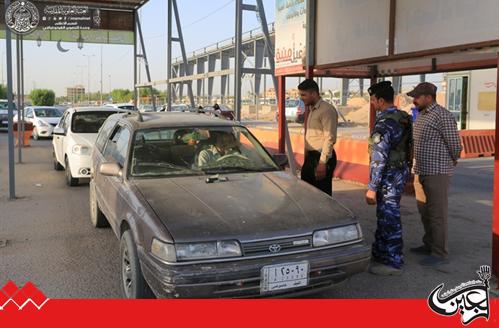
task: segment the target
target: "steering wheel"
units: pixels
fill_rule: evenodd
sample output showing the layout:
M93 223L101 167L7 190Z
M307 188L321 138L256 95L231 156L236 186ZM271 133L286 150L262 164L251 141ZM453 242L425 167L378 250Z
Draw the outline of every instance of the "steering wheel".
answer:
M217 162L220 162L230 160L232 159L237 160L242 160L249 161L249 159L245 156L241 154L229 154L223 156L218 159L217 158Z

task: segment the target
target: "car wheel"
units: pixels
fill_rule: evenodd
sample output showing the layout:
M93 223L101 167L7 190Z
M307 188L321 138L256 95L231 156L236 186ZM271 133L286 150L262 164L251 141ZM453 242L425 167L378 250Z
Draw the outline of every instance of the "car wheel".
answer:
M37 128L35 128L37 127L33 128L32 136L34 140L39 140L39 136L37 132Z
M65 159L65 166L66 184L69 186L77 186L79 182L79 179L77 178L73 178L72 176L70 167L69 162L67 156Z
M154 298L154 295L144 278L141 270L136 248L131 231L126 229L121 238L120 247L122 285L121 283L123 295L127 298L134 299Z
M62 171L64 168L58 161L56 157L55 152L53 152L53 166L54 170L58 171Z
M89 199L91 200L89 201L90 205L90 217L92 225L96 228L102 228L109 227L109 224L105 216L101 210L100 209L97 199L95 189L95 185L91 180L89 188L90 192Z

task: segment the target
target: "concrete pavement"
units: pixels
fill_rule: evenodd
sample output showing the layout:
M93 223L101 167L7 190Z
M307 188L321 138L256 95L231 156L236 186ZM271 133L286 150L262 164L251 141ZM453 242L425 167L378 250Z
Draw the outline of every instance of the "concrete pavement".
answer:
M16 166L18 200L12 201L7 200L8 190L6 133L0 133L0 285L12 279L20 286L29 280L35 283L49 298L121 298L118 254L118 241L110 229L97 230L90 226L88 211L88 185L72 188L65 186L63 173L52 170L51 153L51 140L31 141L33 146L24 150L25 163ZM451 186L449 228L450 264L438 271L422 267L417 263L420 257L406 252L406 262L405 273L399 277L380 277L365 273L356 276L340 286L311 297L333 298L425 298L432 289L444 281L447 289L477 277L475 271L482 265L491 263L492 159L477 159L461 161ZM367 241L372 242L375 229L375 209L364 204L364 187L335 180L334 187L334 196L354 211L359 218ZM405 248L420 245L422 230L413 196L404 196L402 203ZM1 241L6 241L5 247Z

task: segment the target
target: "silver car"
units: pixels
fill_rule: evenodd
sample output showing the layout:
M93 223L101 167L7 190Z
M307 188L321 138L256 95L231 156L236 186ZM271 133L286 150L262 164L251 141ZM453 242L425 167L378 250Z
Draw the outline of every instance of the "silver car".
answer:
M157 297L173 298L236 297L264 297L308 293L331 287L353 275L365 270L370 259L370 249L364 242L360 225L352 213L332 198L281 169L278 163L245 127L231 122L192 113L139 113L126 115L120 114L110 116L101 128L92 155L92 178L90 184L90 199L91 221L94 226L103 227L109 224L120 241L121 285L125 296L130 298Z

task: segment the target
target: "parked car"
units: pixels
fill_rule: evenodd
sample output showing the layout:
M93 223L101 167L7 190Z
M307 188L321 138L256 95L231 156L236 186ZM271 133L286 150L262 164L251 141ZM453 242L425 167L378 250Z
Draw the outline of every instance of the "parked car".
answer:
M235 115L234 111L230 108L224 105L220 105L216 106L217 105L213 106L208 106L204 107L203 112L208 115L214 117L221 118L227 120L235 120Z
M24 108L25 113L24 117L25 121L33 124L33 130L32 135L33 139L37 140L43 137L52 137L53 130L58 124L62 116L61 110L55 107L51 106L33 106ZM14 118L14 122L18 122L19 118L19 113Z
M117 109L124 110L129 110L133 111L137 110L133 104L125 103L115 103L117 104L112 103L111 104L107 104L103 106L105 107Z
M0 100L0 129L6 129L8 126L8 101L6 100ZM15 116L17 114L17 110L16 105L17 104L13 103L14 109L13 115Z
M370 261L370 248L365 244L358 221L351 212L331 197L279 168L284 162L281 157L273 158L246 128L238 124L193 113L149 113L137 115L113 115L108 118L99 133L92 155L92 178L90 182L90 220L95 227L110 226L120 241L121 288L127 298L163 297L167 298L236 297L261 297L310 292L330 287L365 269Z
M156 111L154 106L150 104L144 104L139 106L139 111L142 112L152 112Z
M292 99L288 99L285 103L285 108L286 120L287 122L304 123L305 110L305 106L302 100L298 99L294 100ZM275 116L275 120L278 121L279 119L279 111L276 111Z
M103 107L88 107L86 108L72 108L65 111L59 123L53 130L53 161L55 170L65 170L66 174L66 181L67 185L72 186L78 185L80 179L90 178L91 173L90 156L100 127L109 116L121 111Z
M168 110L167 107L167 105L163 105L160 110L157 111L162 112L190 112L191 110L190 106L189 106L185 104L172 104L171 109L172 110Z

